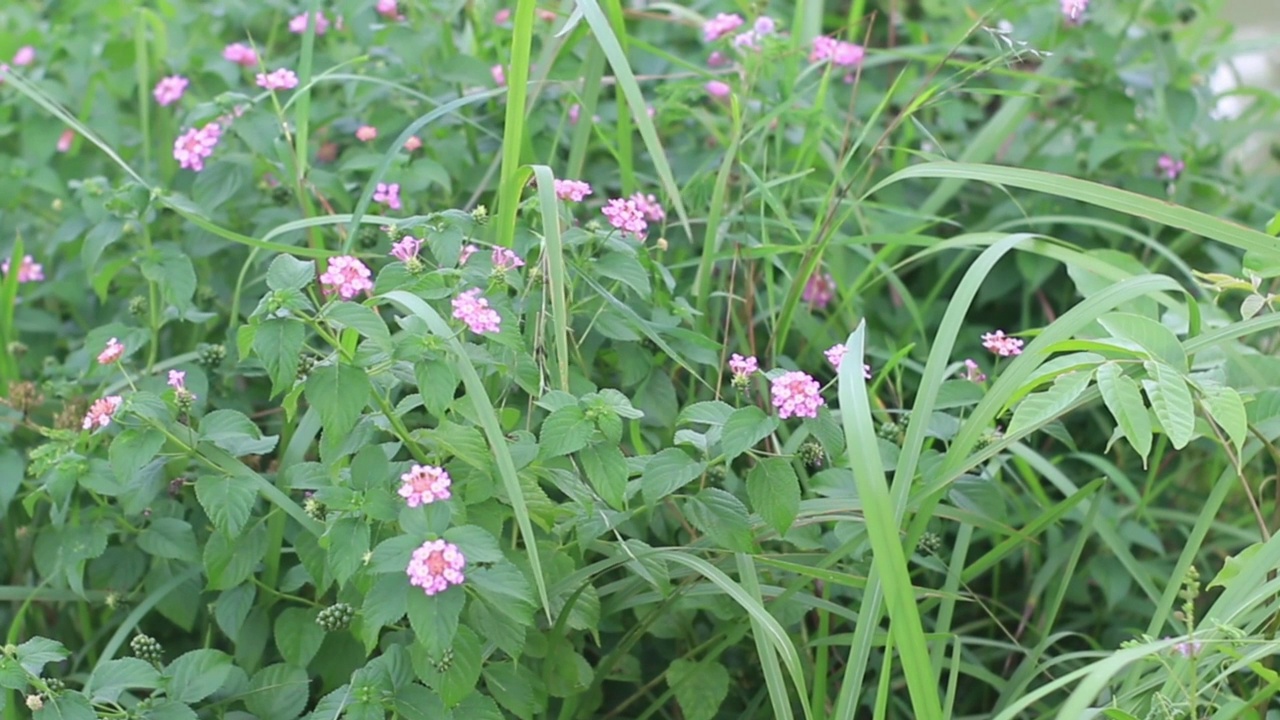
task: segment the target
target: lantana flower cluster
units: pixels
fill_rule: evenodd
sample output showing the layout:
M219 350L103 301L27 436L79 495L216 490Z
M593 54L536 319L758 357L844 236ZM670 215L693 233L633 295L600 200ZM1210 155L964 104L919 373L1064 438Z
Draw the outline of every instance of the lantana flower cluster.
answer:
M461 585L465 580L466 557L457 546L442 539L436 539L424 543L414 551L406 568L410 584L423 590L426 595L431 596L446 590L452 585ZM452 480L448 472L440 466L414 464L409 471L400 476L401 486L397 492L405 500L408 507L415 508L450 499Z

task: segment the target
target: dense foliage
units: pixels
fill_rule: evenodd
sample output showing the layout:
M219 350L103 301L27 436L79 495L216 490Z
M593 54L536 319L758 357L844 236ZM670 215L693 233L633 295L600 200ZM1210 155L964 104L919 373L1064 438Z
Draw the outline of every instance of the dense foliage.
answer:
M1277 117L1273 96L1226 114L1207 82L1230 48L1217 0L1037 0L720 3L519 2L513 7L455 0L68 1L0 5L0 165L0 519L0 714L6 719L619 718L1274 718L1280 458L1277 175L1236 150Z

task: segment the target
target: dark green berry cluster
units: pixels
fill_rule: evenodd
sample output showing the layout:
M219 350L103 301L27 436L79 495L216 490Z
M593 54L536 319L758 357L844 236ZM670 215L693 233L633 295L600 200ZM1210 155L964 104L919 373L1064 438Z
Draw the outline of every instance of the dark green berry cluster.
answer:
M340 602L320 611L316 619L317 624L327 631L331 632L346 629L350 624L354 616L354 609L348 604Z
M825 463L825 453L821 444L815 441L808 441L801 445L798 452L799 457L804 461L806 465L812 468L819 468Z
M135 656L145 661L158 665L163 661L163 650L159 642L150 636L140 633L131 640L130 645L131 650Z
M198 357L198 361L207 368L212 369L218 367L226 357L226 349L224 345L218 344L213 344L203 343L197 349Z
M936 555L942 546L942 540L940 536L931 532L925 532L919 540L917 548L919 552L925 555Z

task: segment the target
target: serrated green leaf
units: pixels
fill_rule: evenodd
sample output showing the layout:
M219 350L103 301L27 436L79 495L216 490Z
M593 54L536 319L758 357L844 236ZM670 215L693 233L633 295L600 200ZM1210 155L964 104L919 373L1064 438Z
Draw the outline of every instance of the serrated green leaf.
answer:
M95 720L99 717L94 711L88 699L76 692L63 692L45 700L43 707L32 714L32 720Z
M410 622L418 641L433 655L442 654L452 642L458 628L459 617L466 601L466 592L460 587L450 587L444 591L428 596L418 588L408 594L407 611ZM472 572L468 569L469 577Z
M272 291L293 290L301 290L316 280L317 276L315 262L311 260L303 261L289 255L281 254L276 257L269 266L267 274L267 285Z
M367 649L375 646L383 628L397 622L404 617L407 611L409 597L411 593L421 593L420 589L410 585L406 576L402 572L398 574L386 574L378 577L371 589L366 593L360 615L361 631L361 638Z
M253 329L251 345L255 354L262 362L272 381L271 398L291 388L297 380L297 374L304 345L306 329L305 325L299 321L285 318L270 318L254 326L242 326L241 330ZM242 346L241 353L246 352Z
M246 583L222 592L215 603L215 620L219 627L227 637L235 642L256 598L256 588L252 584Z
M1037 427L1054 419L1063 413L1072 402L1086 389L1094 374L1090 371L1080 370L1059 376L1048 390L1027 396L1017 407L1009 424L1008 433L1017 433L1024 429Z
M371 385L365 372L353 366L342 364L332 364L312 369L305 386L305 394L307 399L320 415L326 439L331 442L337 441L351 431L368 401Z
M500 611L518 622L532 624L535 607L532 591L527 579L514 564L504 560L487 567L476 567L467 571L467 582L483 595Z
M775 415L767 415L759 408L753 405L737 409L729 417L724 425L720 442L727 463L732 461L775 431L780 423Z
M1188 444L1194 436L1194 405L1190 391L1184 379L1174 368L1159 362L1148 361L1144 364L1150 379L1144 379L1143 385L1156 416L1174 449L1180 449Z
M583 473L592 487L609 506L619 510L625 509L625 499L628 470L626 459L616 444L597 443L580 451L578 456L581 464Z
M1205 405L1211 418L1225 433L1234 446L1238 457L1248 433L1248 422L1245 406L1239 394L1233 388L1221 386L1204 387Z
M370 525L362 519L354 517L345 517L337 519L325 534L323 541L328 552L327 561L328 569L339 583L344 583L364 564L364 557L370 548Z
M200 557L193 530L190 524L180 519L163 517L154 519L137 537L137 546L145 552L157 557L194 562Z
M456 423L446 421L425 435L429 440L438 445L440 450L464 462L472 467L482 470L491 469L493 462L493 456L480 431L476 427L460 425Z
M231 409L221 409L210 412L201 419L199 426L199 440L211 443L236 456L241 456L267 453L274 449L278 441L278 436L263 436L260 429L244 414Z
M443 533L445 539L454 544L461 550L469 563L495 563L505 559L497 538L484 528L474 525L463 525L450 528Z
M428 412L438 418L443 417L453 403L459 381L457 374L450 364L441 360L420 361L415 366L415 377L423 404Z
M675 448L667 448L651 457L646 464L641 477L641 487L646 504L652 505L696 479L705 471L707 465L694 460L682 450Z
M291 665L305 669L324 641L325 632L316 622L316 611L299 608L287 608L277 617L274 630L274 640L282 658Z
M448 661L444 662L443 656L430 654L425 647L415 645L411 650L415 670L420 680L437 693L448 708L454 707L474 692L481 674L482 660L480 640L470 628L464 625L459 627L448 654Z
M116 702L126 689L155 689L159 687L160 674L152 664L138 658L119 658L102 663L95 668L91 677L92 683L84 690L94 702Z
M248 710L259 718L270 718L274 720L291 720L301 714L305 708L309 694L309 679L305 670L285 664L275 664L261 669L251 677L245 703Z
M164 445L166 439L163 433L153 428L131 428L125 430L112 440L109 450L109 457L112 470L121 483L132 483L137 473L154 458Z
M605 253L595 261L594 268L598 274L604 277L624 283L642 297L648 297L652 291L648 275L639 261L634 255L618 252Z
M718 662L696 662L677 658L669 667L665 676L667 683L673 690L685 720L714 720L729 690L730 678L727 670Z
M1185 370L1187 365L1186 355L1180 342L1172 330L1155 320L1135 314L1119 312L1113 312L1101 316L1097 321L1115 337L1133 342L1148 352L1152 359L1161 361L1174 368Z
M747 475L747 490L752 506L762 519L777 531L779 535L784 535L794 522L799 510L801 495L799 481L790 463L784 458L763 458Z
M15 657L21 667L27 672L33 675L41 675L45 664L61 661L70 655L69 651L59 642L43 637L33 637L17 646Z
M554 411L544 420L539 435L540 457L546 459L558 457L580 450L588 445L595 430L595 424L587 418L584 411L579 406L569 406Z
M373 309L355 302L339 302L331 305L326 311L324 316L326 320L341 327L353 329L361 335L369 339L380 349L390 352L392 348L391 335L384 320Z
M483 673L489 693L498 703L522 720L531 720L545 710L546 702L546 691L541 679L523 666L509 662L500 662L487 665Z
M196 496L209 518L219 530L230 535L238 534L249 518L256 498L255 490L242 480L228 476L205 476L198 479L195 484Z
M233 668L231 657L221 651L212 649L197 649L183 654L170 663L163 672L166 695L172 699L185 703L199 702L219 689L225 683Z
M687 499L684 505L685 515L693 526L713 539L722 547L739 552L752 552L754 548L754 541L747 509L736 497L725 491L718 488L705 488L695 496Z
M232 588L244 582L252 573L254 568L266 552L267 546L266 530L259 524L253 526L247 531L234 536L219 532L214 532L205 544L203 562L211 589L219 590Z
M1106 363L1098 367L1097 382L1104 402L1127 441L1142 458L1145 467L1152 445L1152 429L1149 415L1137 382L1124 375L1118 363Z

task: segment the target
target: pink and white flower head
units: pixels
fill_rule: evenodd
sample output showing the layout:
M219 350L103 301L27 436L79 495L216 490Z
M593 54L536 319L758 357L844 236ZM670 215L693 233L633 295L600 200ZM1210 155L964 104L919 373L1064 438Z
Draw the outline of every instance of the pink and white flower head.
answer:
M504 272L516 268L524 266L525 264L524 260L511 250L503 247L494 247L491 254L492 263L496 271Z
M421 139L415 135L405 141L404 148L407 152L414 152L422 147L423 143Z
M509 8L502 8L495 13L493 20L494 24L501 25L509 22L513 11Z
M458 262L459 266L465 265L471 256L480 249L475 244L468 244L461 249Z
M708 67L713 68L719 68L727 65L730 61L724 54L719 51L714 51L708 56L707 63Z
M554 182L555 193L558 198L564 201L581 202L589 195L593 194L593 190L590 184L579 180L557 179Z
M362 142L369 142L377 138L378 132L375 127L367 125L362 125L356 130L355 134L356 138Z
M816 273L809 278L802 294L802 300L812 308L819 309L825 309L834 297L835 283L834 278L828 273Z
M431 596L444 591L451 585L458 585L464 582L465 557L457 546L442 539L427 542L414 551L412 558L406 570L411 585L422 588L426 595Z
M820 384L809 375L799 371L791 371L783 374L772 381L771 388L772 405L778 409L780 419L793 417L810 418L816 417L818 408L826 404L820 393Z
M182 392L186 390L185 385L185 371L171 370L168 373L167 385L174 389L176 391Z
M1060 0L1062 14L1068 24L1079 24L1083 21L1083 16L1089 5L1089 0Z
M19 266L17 273L17 280L19 284L24 284L30 282L44 281L43 268L41 264L35 262L31 255L24 255ZM7 258L0 262L0 273L7 279L10 269L10 262Z
M722 81L717 80L713 80L706 83L704 88L711 97L717 99L723 99L730 96L732 90L730 85Z
M629 199L633 201L650 222L660 222L666 219L665 211L654 195L650 194L646 195L638 192L632 194Z
M490 67L491 75L494 82L497 86L505 86L506 84L505 72L504 67L500 64Z
M704 41L709 43L715 41L741 27L745 22L744 18L737 14L720 13L713 18L705 22L702 27Z
M400 210L402 206L399 193L401 186L397 183L377 183L372 198L375 202L386 204L391 210Z
M813 39L813 44L809 59L811 63L829 62L840 67L851 68L859 66L865 57L865 51L862 46L825 36L818 36Z
M1158 169L1163 178L1171 182L1175 181L1185 169L1185 162L1179 159L1176 159L1167 154L1162 154L1157 162Z
M638 240L643 240L647 233L648 226L644 216L644 212L633 199L614 198L609 200L607 205L602 209L602 213L607 217L613 227L633 236Z
M302 34L306 32L308 28L308 14L304 12L292 18L289 23L288 27L291 33ZM330 24L323 12L317 12L316 17L315 34L318 36L323 35L328 31Z
M179 75L162 78L154 88L153 94L158 104L162 106L167 106L181 99L189 83L187 79Z
M199 129L191 129L175 140L173 155L183 169L189 169L195 172L201 172L204 167L204 160L211 156L214 149L220 140L222 132L221 126L216 122L212 122Z
M269 73L258 73L256 76L256 83L258 86L271 91L292 89L297 87L299 81L297 76L292 70L285 68L281 68Z
M233 43L225 47L223 53L224 59L244 67L254 67L258 65L258 56L255 50L251 47L242 43Z
M576 125L580 119L581 105L575 102L568 110L568 118L571 125Z
M119 342L117 338L113 337L107 341L105 348L101 351L97 357L97 362L101 365L106 365L114 363L120 360L123 356L125 352L125 346Z
M741 49L759 50L763 39L774 34L776 30L776 22L768 16L761 16L753 23L753 28L734 37L734 46Z
M472 332L479 334L490 333L498 333L500 329L501 317L496 311L490 307L487 299L479 296L481 292L479 288L474 288L460 294L452 300L453 317L466 323Z
M402 484L398 491L399 495L406 499L407 506L414 508L440 500L441 501L450 499L451 476L443 468L429 465L425 466L414 464L409 472L401 475Z
M1021 355L1024 343L1022 339L1006 336L1002 330L997 330L992 333L986 333L982 337L984 347L999 356L1008 357Z
M35 61L36 53L33 46L27 45L18 49L12 60L14 66L22 67L30 65Z
M847 348L843 343L839 343L824 351L824 354L829 363L839 372L844 358L847 352ZM864 380L872 380L872 372L869 364L864 364Z
M406 235L399 241L393 244L390 255L404 263L408 264L412 262L416 262L423 243L421 239Z
M971 357L964 360L965 371L962 377L971 382L977 383L986 382L987 376L980 369L979 365Z
M1203 647L1201 642L1197 641L1186 641L1175 644L1173 648L1174 652L1184 657L1191 658L1199 654Z
M60 153L65 153L71 149L75 136L74 130L66 129L61 134L56 144L56 150Z
M365 264L355 257L349 256L338 256L329 259L327 270L318 277L324 294L329 295L336 292L342 300L350 300L362 292L369 292L374 287L371 278L371 272Z
M120 409L122 402L122 397L117 395L103 397L95 401L88 411L83 419L82 426L84 430L91 430L95 427L103 428L109 425L113 416Z
M399 13L397 0L377 0L375 7L376 12L386 18L396 20L402 19Z
M737 353L733 353L728 362L728 366L733 376L734 385L744 385L749 376L759 371L757 358L753 356L749 356L745 357Z

